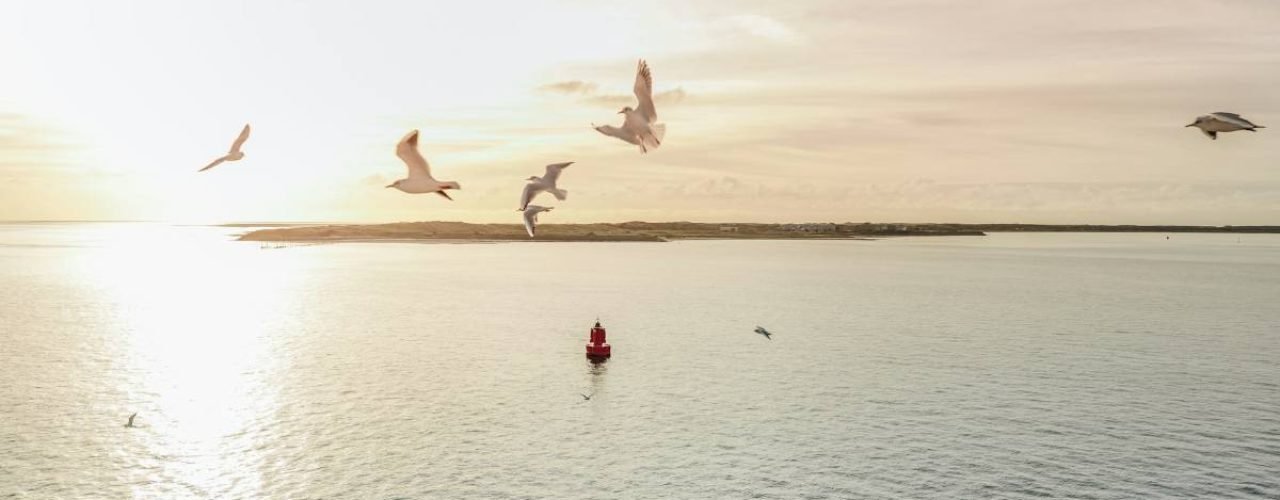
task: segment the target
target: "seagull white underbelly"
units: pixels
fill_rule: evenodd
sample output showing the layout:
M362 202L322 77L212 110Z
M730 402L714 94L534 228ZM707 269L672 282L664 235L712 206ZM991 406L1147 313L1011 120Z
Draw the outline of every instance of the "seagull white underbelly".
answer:
M645 137L652 134L649 122L637 113L627 113L622 129L629 133L634 135L637 139Z
M441 184L427 179L411 178L402 181L397 184L396 188L404 192L417 194L435 192L441 190Z
M642 145L639 135L628 129L622 129L624 135L619 137L621 139L631 144L639 146Z

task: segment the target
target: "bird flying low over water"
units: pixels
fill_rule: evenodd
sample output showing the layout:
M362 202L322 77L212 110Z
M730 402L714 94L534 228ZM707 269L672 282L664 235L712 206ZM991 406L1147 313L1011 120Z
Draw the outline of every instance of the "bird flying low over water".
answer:
M590 394L591 395L586 394L582 394L580 393L584 400L590 400L594 395L594 393Z
M617 138L640 147L642 153L646 153L651 149L655 149L660 145L665 133L665 124L656 123L657 117L653 99L652 78L648 65L644 60L639 60L634 88L634 92L638 100L637 108L633 109L629 106L623 108L618 113L626 116L622 127L616 127L608 125L600 126L592 125L599 133Z
M413 194L430 193L434 192L445 198L452 200L446 191L450 189L460 189L460 185L453 181L437 181L431 174L429 165L418 149L418 143L419 131L415 129L402 138L397 145L396 154L406 165L408 170L408 178L400 179L384 187L389 188L393 187L403 192Z
M199 173L214 167L226 161L237 161L246 156L241 152L241 148L250 136L250 125L246 124L238 137L232 145L227 154L215 160L199 170Z
M754 329L754 332L763 336L767 339L771 341L771 333L764 328L759 326Z
M523 221L527 232L531 238L535 237L538 213L552 210L555 207L546 207L535 205L528 205L523 211Z
M525 210L529 204L537 194L545 191L550 193L558 200L562 201L566 199L568 191L558 188L556 183L563 169L571 165L574 162L565 162L563 163L551 164L546 166L544 176L540 177L535 176L531 176L525 179L529 181L524 188L521 197L519 210Z
M1215 140L1218 132L1229 132L1241 130L1247 130L1253 132L1258 128L1267 128L1263 126L1254 124L1235 113L1221 112L1215 112L1207 115L1200 116L1192 123L1185 126L1188 127L1197 127L1206 135Z
M137 414L136 412L131 415L130 415L126 424L125 423L125 427L130 428L134 427L134 420Z

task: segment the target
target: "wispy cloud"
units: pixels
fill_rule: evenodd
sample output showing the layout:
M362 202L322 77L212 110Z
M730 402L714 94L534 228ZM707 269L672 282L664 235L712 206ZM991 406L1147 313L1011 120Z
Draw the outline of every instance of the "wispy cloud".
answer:
M779 44L792 45L799 45L806 42L805 38L787 25L773 18L757 14L740 14L721 19L715 25L721 28L763 39Z
M600 85L594 82L579 80L569 80L542 85L536 89L541 92L576 97L585 102L604 105L624 105L634 103L636 99L635 95L629 93L625 94L617 93L604 94L598 93ZM656 104L663 105L681 103L689 94L681 87L654 92L654 100Z
M683 209L709 205L750 212L749 207L768 206L778 221L817 221L988 222L993 220L1030 223L1080 223L1106 221L1110 223L1272 224L1280 212L1280 185L1162 183L1158 182L1109 183L1105 182L943 183L921 178L898 182L850 184L823 184L799 180L789 181L727 175L719 176L691 176L674 183L633 185L624 190L583 190L583 198L597 198L630 209L641 209L646 205L632 203L635 197L661 201L665 206Z
M629 94L611 94L609 95L598 95L592 96L587 100L592 103L603 104L618 105L633 104L637 98L633 95ZM687 95L683 88L676 88L670 90L654 93L654 102L659 105L668 104L675 104L684 100Z
M538 90L543 92L572 95L589 95L594 93L597 89L598 85L594 83L578 80L557 82L541 86Z

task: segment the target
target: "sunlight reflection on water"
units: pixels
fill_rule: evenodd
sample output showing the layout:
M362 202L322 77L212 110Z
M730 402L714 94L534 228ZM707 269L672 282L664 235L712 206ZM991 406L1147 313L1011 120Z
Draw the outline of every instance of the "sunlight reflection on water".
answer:
M840 242L701 241L660 244L343 244L265 250L229 239L236 230L135 224L0 226L0 357L7 379L0 393L0 496L15 491L19 498L862 498L1083 497L1268 498L1280 493L1272 474L1280 454L1277 295L1280 291L1280 237L1181 235L1167 241L1154 235L1031 235ZM603 365L589 364L582 353L588 327L598 314L608 329L615 357ZM776 333L770 342L751 332L758 323ZM138 428L122 429L125 418L136 410Z

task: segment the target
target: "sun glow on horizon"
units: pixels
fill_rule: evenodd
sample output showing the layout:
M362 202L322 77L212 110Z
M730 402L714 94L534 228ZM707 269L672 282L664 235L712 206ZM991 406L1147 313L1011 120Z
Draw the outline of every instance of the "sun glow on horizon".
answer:
M1189 22L1158 2L1137 2L1108 11L996 1L974 10L914 1L891 6L818 0L788 6L749 1L661 2L646 10L611 2L400 2L388 0L351 5L141 2L109 6L86 1L21 2L0 6L0 61L8 67L0 92L0 219L130 219L222 222L256 220L371 222L410 220L509 221L524 178L557 161L577 161L564 180L572 196L548 223L636 219L758 222L853 220L997 222L1273 223L1280 214L1280 175L1268 162L1280 149L1267 132L1209 143L1180 127L1189 116L1219 108L1246 111L1264 124L1280 116L1280 98L1270 91L1280 80L1280 41L1269 35L1280 10L1253 2L1215 8ZM591 131L590 123L610 123L618 106L631 103L631 72L640 57L652 64L660 118L671 130L662 148L647 156ZM440 178L464 185L455 202L389 193L380 187L405 173L392 151L396 140L410 129L422 130L422 149ZM194 171L224 151L246 121L255 127L243 161L197 175ZM1203 42L1205 26L1229 26L1236 39L1230 50ZM1197 3L1178 2L1189 13L1201 12ZM1235 74L1231 82L1205 76Z

